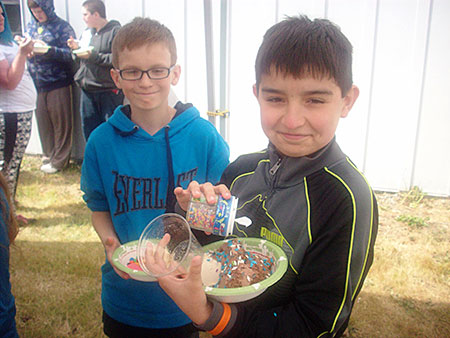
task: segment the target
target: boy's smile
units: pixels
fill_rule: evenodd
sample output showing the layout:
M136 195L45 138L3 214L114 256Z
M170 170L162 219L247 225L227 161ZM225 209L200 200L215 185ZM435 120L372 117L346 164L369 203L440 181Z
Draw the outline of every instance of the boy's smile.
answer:
M340 89L333 80L327 78L317 79L311 77L295 78L291 75L287 75L271 72L271 74L262 75L258 93L255 85L254 92L260 105L261 123L264 132L269 139L282 154L293 157L309 156L329 143L334 136L340 117L346 117L348 113L359 94L358 88L354 86L350 89L346 96L342 97Z
M111 75L118 88L122 89L124 94L130 102L133 114L138 114L163 109L167 110L168 104L168 97L171 85L175 85L178 81L180 74L180 68L176 64L171 70L167 78L161 79L151 79L145 73L140 80L124 80L120 75L118 70L114 69L111 71ZM171 56L169 51L165 44L161 43L150 44L146 44L131 50L126 48L120 53L119 62L119 68L122 70L135 70L140 71L160 67L170 68L171 64Z

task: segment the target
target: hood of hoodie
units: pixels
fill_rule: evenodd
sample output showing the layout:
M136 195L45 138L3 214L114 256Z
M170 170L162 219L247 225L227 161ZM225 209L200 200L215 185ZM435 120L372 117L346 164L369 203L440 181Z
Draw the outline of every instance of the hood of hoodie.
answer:
M133 122L127 115L125 106L121 106L117 107L113 115L107 121L114 129L118 133L122 136L140 139L144 141L151 140L159 142L165 142L165 130L168 126L169 136L170 138L174 137L190 123L196 119L201 118L198 110L190 104L186 104L176 109L183 113L178 113L171 122L153 135L149 135L146 131Z
M121 25L119 21L115 20L109 20L106 25L99 30L98 33L102 32L106 32L117 26L119 26ZM92 33L96 33L96 31L94 28L90 30Z
M46 24L56 19L57 17L56 12L55 14L54 1L52 0L34 0L34 1L45 13L47 17L47 21L46 22L41 24ZM31 10L32 9L29 9L32 17L37 23L38 21Z

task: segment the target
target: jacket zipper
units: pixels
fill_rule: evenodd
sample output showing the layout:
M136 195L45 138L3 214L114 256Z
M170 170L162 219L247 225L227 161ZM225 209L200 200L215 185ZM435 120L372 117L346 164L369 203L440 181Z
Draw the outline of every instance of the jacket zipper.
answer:
M277 161L269 171L269 172L272 176L275 175L281 164L282 158L279 158Z

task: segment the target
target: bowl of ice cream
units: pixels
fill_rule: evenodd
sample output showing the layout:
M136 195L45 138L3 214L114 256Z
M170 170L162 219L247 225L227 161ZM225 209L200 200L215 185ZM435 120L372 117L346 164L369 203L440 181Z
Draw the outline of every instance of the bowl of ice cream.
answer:
M73 50L72 53L78 56L86 56L95 48L92 46L86 46L88 47L83 47Z
M130 277L136 280L148 282L157 280L153 277L144 272L138 261L137 253L138 241L136 240L124 244L119 247L114 251L112 259L113 259L113 264L120 270L130 275Z
M288 265L287 256L281 248L272 242L259 238L241 238L237 239L227 239L209 244L203 247L205 253L203 257L202 272L202 279L205 291L208 297L221 302L232 303L245 301L256 297L264 292L267 288L275 283L283 276L287 269Z
M36 54L45 54L49 50L50 46L43 43L37 42L36 42L33 47L33 52Z

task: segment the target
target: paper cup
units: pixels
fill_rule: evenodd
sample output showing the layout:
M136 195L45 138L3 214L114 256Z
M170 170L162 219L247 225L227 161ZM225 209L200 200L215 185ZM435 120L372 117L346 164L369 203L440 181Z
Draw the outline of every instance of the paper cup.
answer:
M194 256L203 256L203 251L201 246L191 231L188 223L182 216L172 213L167 213L159 216L150 222L143 231L138 242L137 253L137 259L144 272L150 276L157 278L171 273L175 271L181 273L189 271L191 261ZM161 241L166 234L170 235L170 241L165 245L161 245Z

